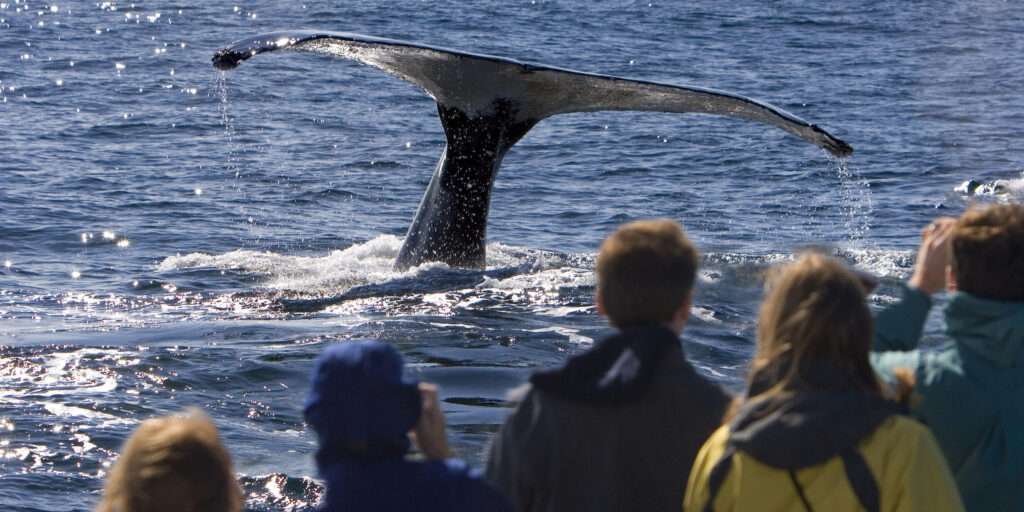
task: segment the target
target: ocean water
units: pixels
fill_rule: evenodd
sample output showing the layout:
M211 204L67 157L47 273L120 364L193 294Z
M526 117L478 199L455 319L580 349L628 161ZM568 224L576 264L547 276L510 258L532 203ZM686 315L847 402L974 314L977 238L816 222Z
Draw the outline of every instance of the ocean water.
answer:
M372 337L398 346L415 376L440 384L455 452L480 465L487 442L508 411L502 398L534 369L556 365L609 331L594 309L593 255L602 238L624 220L655 217L677 218L702 250L703 267L684 349L702 372L736 390L752 352L761 271L807 246L822 247L883 279L873 304L890 303L912 267L918 231L936 215L955 215L975 201L1019 201L1018 192L978 198L953 191L964 180L1021 182L1024 71L1024 11L1006 1L876 3L599 1L347 2L0 1L0 510L78 511L92 508L120 444L141 419L195 406L212 416L233 454L250 510L308 510L321 494L311 456L316 442L300 416L313 358L328 344ZM345 31L408 40L600 73L728 90L762 99L818 124L855 146L854 157L842 162L776 129L732 119L655 113L568 114L542 122L507 156L491 202L487 270L470 272L432 263L398 273L390 268L444 142L433 102L413 86L356 63L307 54L266 55L224 75L210 67L212 52L232 41L267 31L299 28ZM326 308L310 312L283 312L280 304L315 300ZM937 314L927 326L927 343L934 343L944 326Z

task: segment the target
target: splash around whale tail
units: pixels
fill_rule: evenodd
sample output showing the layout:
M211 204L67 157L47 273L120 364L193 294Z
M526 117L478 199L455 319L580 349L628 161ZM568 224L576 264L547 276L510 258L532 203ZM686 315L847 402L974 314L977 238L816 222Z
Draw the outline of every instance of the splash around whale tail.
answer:
M493 182L505 153L540 120L562 113L604 111L651 111L707 114L737 117L778 127L824 149L838 157L850 156L852 147L822 129L772 105L734 94L710 89L633 80L524 63L508 59L356 34L331 32L287 31L260 35L234 43L216 53L212 62L219 70L233 69L245 60L262 53L280 50L296 50L330 55L365 63L420 86L435 100L448 143L417 212L395 265L400 269L432 260L460 267L480 267L484 266L486 223Z

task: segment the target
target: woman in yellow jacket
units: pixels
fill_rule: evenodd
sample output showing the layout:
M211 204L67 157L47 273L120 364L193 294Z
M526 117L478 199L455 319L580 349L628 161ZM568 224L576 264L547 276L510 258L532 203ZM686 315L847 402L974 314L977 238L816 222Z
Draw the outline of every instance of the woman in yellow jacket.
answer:
M699 452L692 470L684 501L685 512L736 511L910 511L955 512L964 510L954 481L931 433L924 426L901 414L897 404L883 398L882 388L869 363L873 324L866 302L866 287L843 264L819 254L808 254L773 274L759 318L757 353L752 364L746 397L735 406L730 422L716 431Z

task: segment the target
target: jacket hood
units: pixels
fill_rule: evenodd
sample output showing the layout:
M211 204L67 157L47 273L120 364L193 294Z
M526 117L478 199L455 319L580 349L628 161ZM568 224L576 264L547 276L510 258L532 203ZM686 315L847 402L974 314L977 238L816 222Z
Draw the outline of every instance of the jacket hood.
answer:
M415 424L420 414L421 402L417 381L403 378L403 361L399 353L390 345L373 341L359 341L333 345L323 352L316 362L311 389L307 398L304 411L306 421L318 435L320 445L316 460L322 471L325 465L343 460L375 459L404 456L410 446L406 434Z
M1024 302L1012 302L983 299L963 292L955 292L946 307L947 333L958 342L1000 367L1024 366Z
M750 398L740 408L731 422L729 443L737 450L746 453L765 465L781 469L796 469L814 466L826 462L849 448L855 447L861 440L876 430L883 421L900 411L898 404L884 399L880 395L857 389L851 383L852 379L843 375L841 371L817 364L811 370L803 373L813 390L784 391L772 396ZM756 394L771 387L770 382L751 382L751 394Z
M619 405L633 402L642 398L652 384L656 370L670 351L675 350L677 354L682 354L679 338L665 326L652 325L628 328L595 344L590 350L570 358L562 368L534 373L529 380L533 387L557 397L571 401L595 405Z

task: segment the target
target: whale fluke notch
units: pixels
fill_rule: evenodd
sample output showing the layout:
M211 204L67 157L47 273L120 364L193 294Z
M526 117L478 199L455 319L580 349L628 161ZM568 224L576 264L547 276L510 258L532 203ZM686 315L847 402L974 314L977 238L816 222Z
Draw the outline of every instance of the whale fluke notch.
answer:
M774 106L736 94L704 88L634 80L525 63L508 59L350 33L299 31L267 33L237 42L213 55L213 66L226 71L261 53L280 50L308 51L349 59L372 66L422 87L435 101L448 142L397 258L396 267L402 269L428 261L440 261L456 267L484 267L486 224L491 190L504 154L540 120L562 113L605 111L653 111L708 114L736 117L776 126L841 158L852 154L852 147L819 127Z

